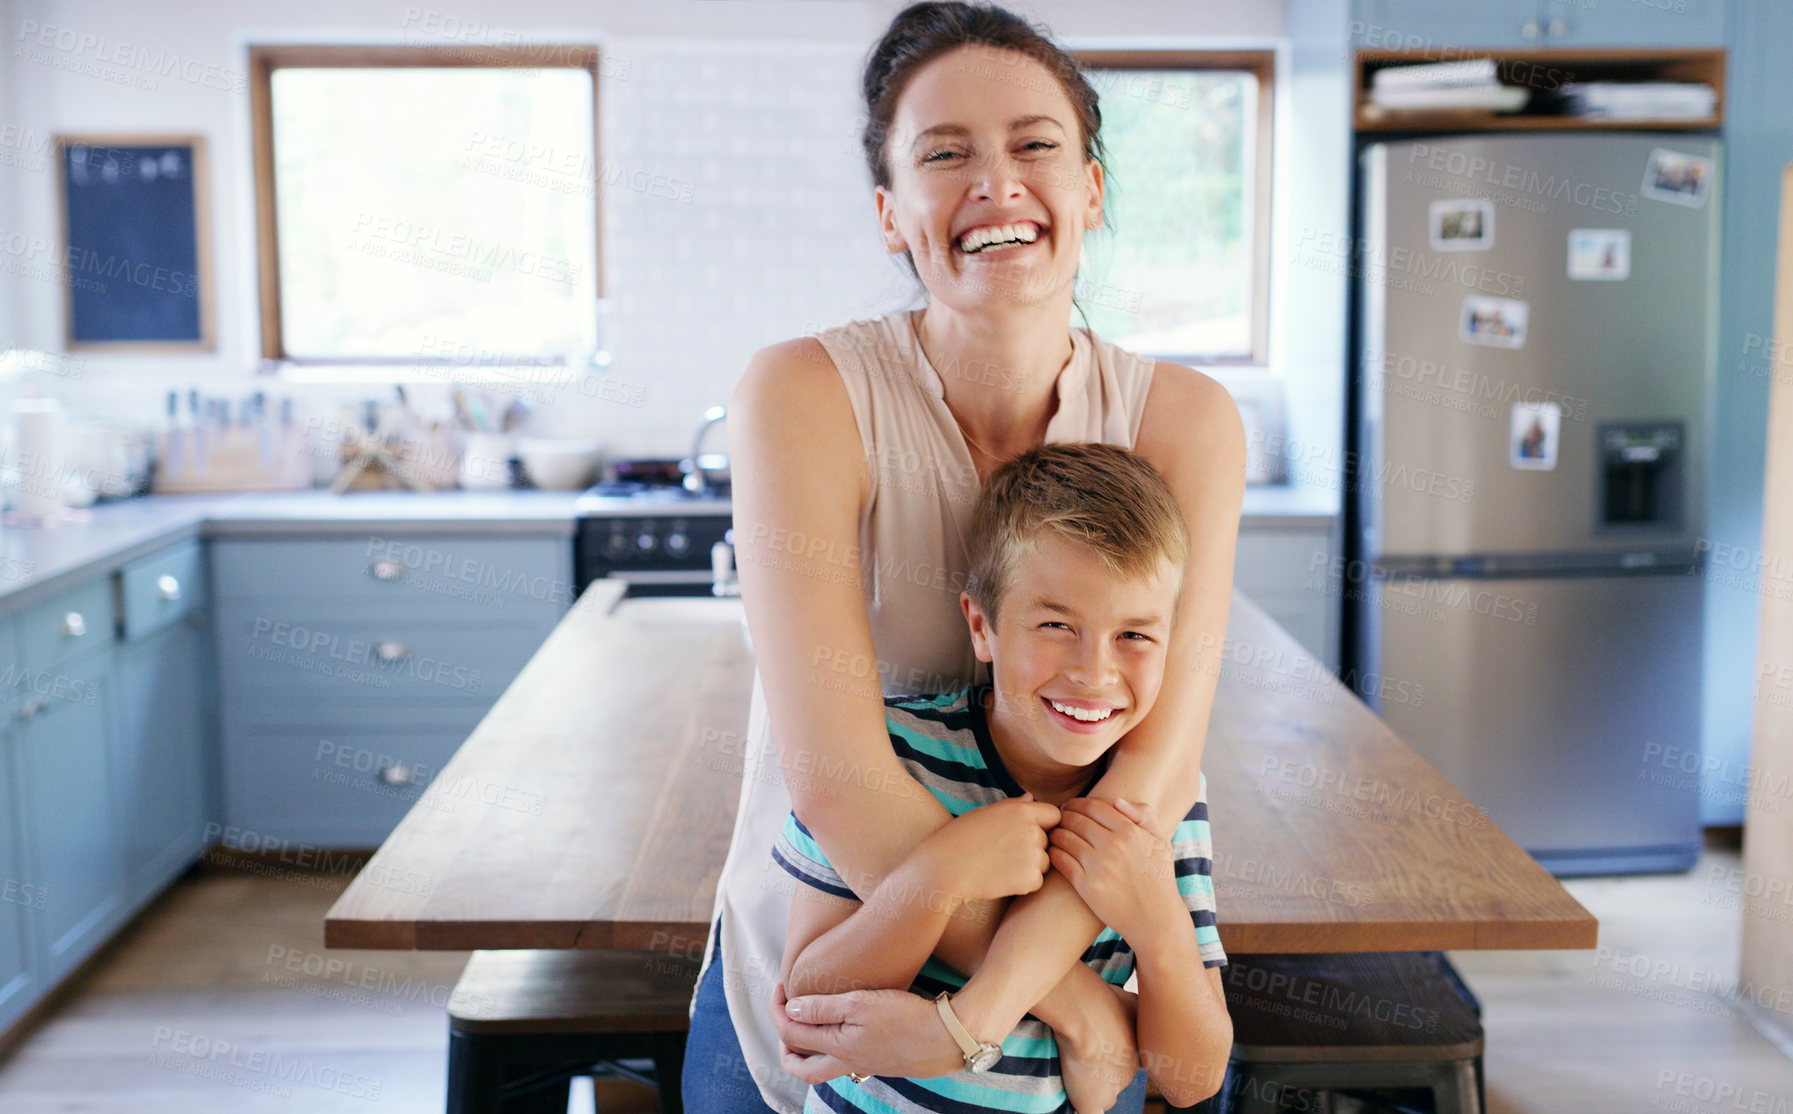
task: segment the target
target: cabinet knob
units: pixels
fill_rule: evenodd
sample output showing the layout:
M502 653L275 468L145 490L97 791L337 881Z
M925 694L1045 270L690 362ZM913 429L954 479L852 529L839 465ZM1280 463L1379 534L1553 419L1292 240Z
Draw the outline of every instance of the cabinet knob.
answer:
M404 575L404 565L400 562L388 559L381 559L372 563L369 568L369 572L375 579L383 581L395 581Z
M397 640L387 640L376 644L375 653L379 660L386 663L401 661L409 657L411 652L407 645Z
M30 720L45 710L48 706L46 698L39 696L35 696L25 700L15 712L16 718L23 720Z
M1566 35L1568 31L1568 25L1566 20L1559 16L1550 20L1547 29L1548 36L1552 38L1560 38Z
M411 785L417 777L414 769L402 763L395 763L380 769L378 776L383 783L393 786Z
M165 601L178 601L181 597L181 588L178 579L171 575L163 575L156 581L156 588L159 598Z
M70 637L83 637L87 631L86 625L83 615L78 612L70 612L65 615L62 625L63 635Z
M1534 18L1526 20L1522 25L1520 32L1525 39L1532 40L1540 39L1544 32L1543 26L1539 20Z

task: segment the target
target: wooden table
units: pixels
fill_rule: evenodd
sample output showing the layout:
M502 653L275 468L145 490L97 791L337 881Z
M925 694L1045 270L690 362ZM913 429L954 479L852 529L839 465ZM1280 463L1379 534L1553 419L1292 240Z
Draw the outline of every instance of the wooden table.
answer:
M326 916L327 947L466 950L568 948L687 951L701 949L738 799L753 664L737 603L708 600L620 600L620 586L600 582L585 594ZM1222 943L1232 953L1593 948L1597 922L1564 889L1254 605L1234 594L1225 656L1204 759L1216 849L1214 871Z

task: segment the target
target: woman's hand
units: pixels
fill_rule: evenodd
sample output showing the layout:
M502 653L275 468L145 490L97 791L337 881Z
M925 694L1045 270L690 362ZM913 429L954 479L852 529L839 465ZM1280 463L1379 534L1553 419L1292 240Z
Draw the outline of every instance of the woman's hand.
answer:
M789 1074L812 1085L849 1073L929 1079L964 1070L964 1056L929 999L900 990L855 991L834 995L811 995L787 1001L783 985L777 986L770 1007L782 1043L781 1066Z
M1059 1049L1062 1080L1072 1109L1078 1112L1097 1112L1110 1110L1121 1091L1132 1082L1139 1068L1139 1055L1136 1044L1137 996L1114 987L1114 993L1105 995L1093 1003L1097 1008L1085 1015L1083 1029L1075 1034L1055 1031Z
M994 900L1038 891L1052 864L1047 852L1048 832L1061 820L1058 808L1033 800L1031 793L1021 797L992 803L958 816L926 840L919 852L929 857L929 875L961 901Z
M1181 910L1171 849L1150 805L1115 799L1078 798L1063 805L1060 823L1050 834L1052 864L1073 886L1090 910L1125 939L1141 939L1173 903Z

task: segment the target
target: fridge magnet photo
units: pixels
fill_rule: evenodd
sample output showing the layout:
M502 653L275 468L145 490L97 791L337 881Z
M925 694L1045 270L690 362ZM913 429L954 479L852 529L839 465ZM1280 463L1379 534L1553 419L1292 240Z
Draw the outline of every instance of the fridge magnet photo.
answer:
M1703 207L1712 175L1712 163L1708 159L1656 147L1651 153L1646 168L1641 193L1648 198L1695 208Z
M1512 468L1530 470L1553 470L1556 464L1562 412L1558 404L1549 402L1533 403L1520 402L1512 405L1509 444L1509 458Z
M1630 246L1630 232L1626 229L1574 229L1569 233L1568 242L1567 273L1569 279L1584 281L1621 281L1629 278Z
M1513 349L1522 348L1525 344L1529 305L1523 301L1471 295L1465 298L1460 326L1460 338L1469 343Z
M1430 244L1434 251L1488 250L1494 244L1494 209L1491 201L1484 199L1447 199L1432 202L1429 207Z

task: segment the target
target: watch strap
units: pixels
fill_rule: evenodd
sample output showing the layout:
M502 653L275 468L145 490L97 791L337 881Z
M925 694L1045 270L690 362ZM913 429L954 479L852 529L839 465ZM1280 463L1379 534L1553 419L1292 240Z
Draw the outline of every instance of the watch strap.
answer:
M968 1061L981 1051L981 1046L961 1023L951 1005L949 992L941 991L935 998L936 1007L946 1027Z

